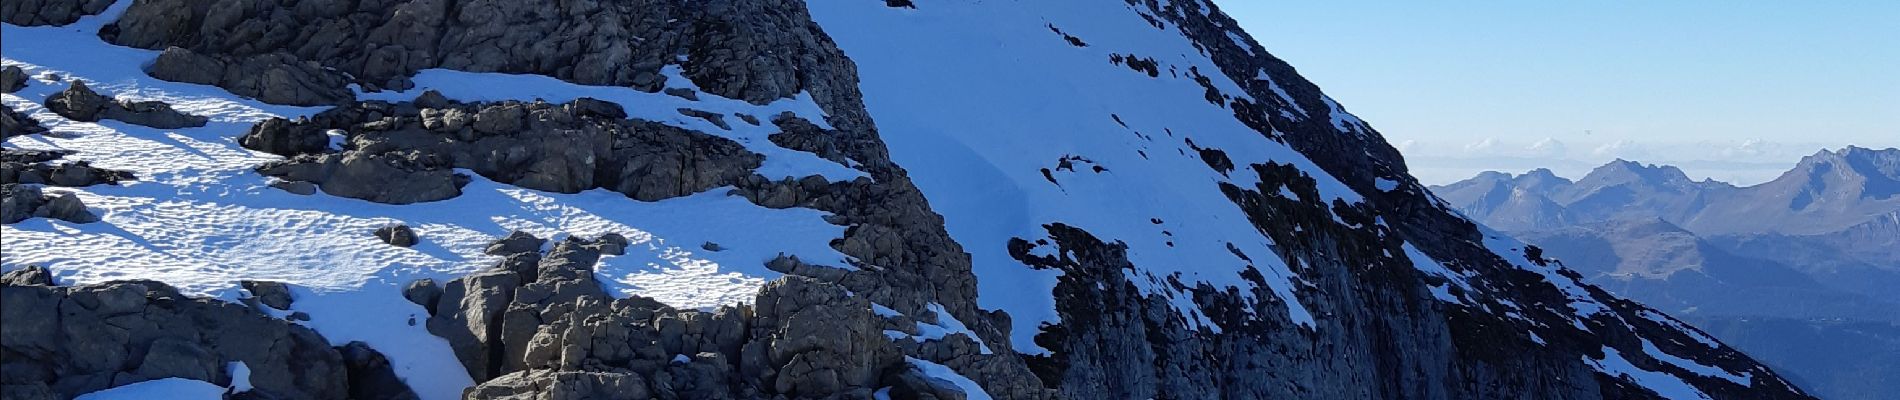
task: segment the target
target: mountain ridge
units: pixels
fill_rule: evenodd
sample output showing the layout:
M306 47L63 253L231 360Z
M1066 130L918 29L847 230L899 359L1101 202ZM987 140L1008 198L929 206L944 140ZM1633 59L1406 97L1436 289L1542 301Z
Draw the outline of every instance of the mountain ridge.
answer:
M225 309L309 337L362 339L383 361L358 348L315 348L304 358L188 340L213 326L200 319L154 317L183 337L129 334L6 342L8 371L36 371L35 379L5 380L7 391L59 398L176 378L290 398L332 398L334 393L441 398L649 397L662 398L1380 398L1810 398L1762 364L1653 309L1592 287L1532 247L1459 217L1426 192L1379 133L1261 47L1215 6L1198 0L1083 3L819 2L753 0L542 3L401 1L233 4L121 0L7 5L7 63L35 78L5 99L52 133L8 140L8 149L77 149L64 157L128 170L141 179L121 185L52 185L65 202L95 205L96 222L35 218L6 226L8 286L5 333L52 339L106 317L187 302ZM177 130L69 118L39 105L84 78L111 99L157 99L211 123ZM395 378L293 381L297 368L326 368L325 378L381 376L383 364ZM87 312L68 321L48 308L70 303ZM141 349L137 364L100 348ZM401 241L370 235L386 229L419 235ZM121 280L132 273L188 287Z

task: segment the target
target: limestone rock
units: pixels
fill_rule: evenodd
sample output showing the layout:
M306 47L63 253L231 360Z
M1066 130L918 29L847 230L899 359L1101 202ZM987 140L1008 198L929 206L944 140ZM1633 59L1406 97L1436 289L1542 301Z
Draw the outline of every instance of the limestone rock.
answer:
M0 140L11 137L42 133L48 131L39 121L25 114L16 112L9 106L0 106Z
M54 285L53 277L50 271L43 267L36 265L27 265L27 266L0 274L0 285L25 286L50 286Z
M26 75L22 69L17 66L10 65L0 68L0 93L13 93L25 87L28 82Z
M406 225L397 224L382 227L377 229L374 233L379 239L388 244L400 247L411 247L419 242L418 237L414 231Z
M0 315L7 323L0 326L0 350L8 355L0 360L0 369L7 371L0 379L6 386L41 384L60 399L139 381L172 377L199 379L222 385L231 381L224 368L228 362L243 361L252 372L250 380L259 392L285 399L342 399L350 393L342 357L310 329L267 317L243 306L212 299L189 298L161 283L146 281L127 281L75 287L0 285Z
M256 300L265 305L280 310L289 310L293 300L292 296L287 285L281 282L267 281L247 281L240 281L240 286L251 293Z
M49 97L46 103L47 109L64 117L78 121L95 122L104 119L113 119L133 124L162 129L172 129L204 126L209 118L186 114L173 110L168 104L158 101L134 101L117 100L94 92L82 81L74 80L68 88Z
M0 21L10 24L23 26L64 25L72 23L84 16L98 14L113 4L114 0L19 0L0 3Z

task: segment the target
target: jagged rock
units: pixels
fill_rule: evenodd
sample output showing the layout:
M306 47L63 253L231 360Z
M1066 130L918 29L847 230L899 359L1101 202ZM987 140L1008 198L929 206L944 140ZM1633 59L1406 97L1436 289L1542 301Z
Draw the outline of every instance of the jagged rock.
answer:
M91 163L84 161L75 161L52 165L45 163L64 156L66 153L28 150L6 149L0 151L0 184L7 183L40 184L67 187L82 187L100 184L110 184L115 185L135 178L131 172L91 167Z
M259 173L291 181L312 182L327 194L390 204L407 204L442 200L457 197L470 178L452 171L437 160L414 152L397 152L374 154L359 152L304 154L285 160L268 163L257 168Z
M349 400L413 400L419 397L396 374L387 358L361 341L353 341L336 349L342 357L348 378Z
M705 250L710 251L717 252L725 250L725 248L717 243L711 242L710 241L702 243L701 248Z
M28 82L26 75L20 67L11 65L7 65L0 69L0 93L13 93L25 87Z
M663 90L664 93L670 95L688 100L697 101L698 99L697 91L686 88L668 88Z
M0 3L0 20L10 24L23 26L64 25L72 23L84 16L98 14L115 2L112 0L19 0Z
M768 140L782 147L812 153L822 158L842 164L850 165L848 158L836 145L835 133L828 131L809 121L789 113L774 116L772 123L782 130L768 136Z
M812 398L840 395L855 389L876 388L884 370L904 362L901 355L881 333L869 302L864 297L848 295L843 287L803 277L789 276L768 283L755 301L757 317L752 326L752 341L743 350L742 370L749 367L760 370L742 372L760 377L776 392Z
M492 180L532 189L570 193L598 187L618 191L640 200L653 201L690 194L739 181L762 163L763 157L730 140L649 121L623 119L626 113L615 104L584 98L560 105L539 102L455 103L426 92L424 102L445 108L423 108L414 103L365 102L332 109L303 121L269 120L258 125L240 141L248 147L295 157L259 168L261 173L294 181L312 181L330 194L388 203L440 200L460 194L450 188L450 168L465 168ZM320 130L341 129L348 132L349 150L338 153L312 154L318 151Z
M442 290L433 279L426 278L413 281L404 287L403 292L403 296L410 301L422 307L433 315L436 310L436 305L442 294Z
M512 231L505 237L497 240L485 248L485 253L491 255L508 255L522 253L532 253L540 251L541 247L546 243L545 239L538 238L531 234L523 231Z
M281 282L267 281L247 281L240 281L241 287L250 292L255 299L265 305L280 310L289 310L293 300L292 296L287 285Z
M724 114L688 108L680 108L676 110L683 115L703 119L725 130L731 130L730 126L724 119Z
M309 106L337 104L355 99L347 87L348 81L346 77L317 63L300 59L296 56L284 53L248 54L234 57L212 56L177 47L164 48L158 58L145 68L146 74L162 80L218 86L239 95L274 104ZM123 29L125 22L140 21L129 9L128 14L136 19L121 18L119 24L109 26L101 35L106 36L115 28ZM160 24L170 25L184 21L159 21ZM130 10L157 10L153 8L134 7ZM150 18L175 18L174 14Z
M9 106L0 106L0 140L17 136L21 136L46 132L47 128L41 125L39 121L25 114L16 112Z
M13 224L33 217L57 219L75 223L87 223L96 222L100 219L90 211L76 195L70 192L58 192L53 195L43 194L38 187L20 184L9 183L0 186L0 224Z
M50 271L43 267L36 265L28 265L26 266L0 275L0 286L6 285L21 286L50 286L54 285L53 277Z
M102 29L101 37L115 44L155 50L174 46L211 56L237 58L276 57L278 65L318 65L337 69L335 77L349 76L368 89L409 87L408 77L421 69L442 68L470 71L544 74L579 84L629 87L658 93L667 83L660 70L670 62L681 64L686 77L707 92L759 104L793 96L804 89L805 73L838 69L825 63L844 59L809 17L802 2L779 0L727 2L694 2L646 0L625 4L595 3L573 4L501 2L459 5L427 0L310 5L247 0L209 8L188 0L159 0L134 3L118 20ZM225 79L209 82L249 97L252 86L233 80L234 76L267 75L264 69L237 68L245 73L221 72ZM193 68L173 68L163 55L149 72L162 79L188 72ZM345 91L348 81L325 78L304 88ZM209 66L197 70L217 71Z
M411 228L406 225L397 224L382 227L377 229L374 233L379 239L388 244L400 247L411 247L419 242L417 235Z
M485 382L466 391L464 395L465 399L499 400L573 400L606 399L643 400L652 398L646 381L638 375L625 372L560 372L545 370L531 370L511 373Z
M272 117L253 126L243 135L239 137L239 144L245 148L285 156L325 152L329 148L330 138L323 130L300 124L278 117Z
M173 110L168 104L158 101L143 101L135 102L115 99L101 95L93 91L82 81L74 80L68 88L49 97L46 103L47 109L64 117L78 121L95 122L104 119L111 119L138 125L162 129L171 129L191 127L202 127L209 121L207 117L186 114Z
M7 323L0 326L0 368L0 384L42 387L63 399L137 381L174 377L198 379L224 386L231 381L224 367L228 362L241 361L251 370L250 382L258 392L284 399L339 399L347 396L350 390L342 357L311 329L267 317L247 307L212 299L189 298L161 283L146 281L126 281L74 287L0 285L0 314Z

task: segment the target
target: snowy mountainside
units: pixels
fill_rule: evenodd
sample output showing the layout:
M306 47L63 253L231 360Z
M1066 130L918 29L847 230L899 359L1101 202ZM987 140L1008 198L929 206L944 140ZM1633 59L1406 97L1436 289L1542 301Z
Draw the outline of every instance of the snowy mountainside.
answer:
M37 8L8 4L4 63L33 78L4 102L49 131L7 139L6 150L71 150L61 160L132 173L132 181L85 186L23 183L77 196L99 220L88 224L41 217L3 227L8 276L32 276L42 264L63 288L10 282L7 296L80 299L129 287L111 280L146 279L255 308L265 321L321 334L353 378L372 347L400 385L348 384L350 392L428 398L535 398L558 395L677 398L1208 398L1806 398L1773 372L1673 319L1585 284L1529 247L1461 219L1404 173L1403 162L1373 129L1253 42L1213 5L1199 1L916 2L755 0L510 3L411 1L379 3L237 1L234 7L203 7L181 0L121 0L107 9L53 1ZM232 371L164 369L94 360L93 340L147 351L146 359L252 364L248 389L290 398L325 398L324 385L284 378L303 364L268 363L218 344L140 335L6 345L8 369L41 371L42 380L5 380L8 389L63 398L138 382L180 377L238 387ZM51 107L75 78L118 101L156 100L210 120L204 127L158 129L112 120L78 121ZM77 320L8 304L6 319L71 327ZM411 248L385 244L370 232L396 224L412 227L421 240ZM260 281L287 283L291 301L260 304ZM146 299L172 298L154 284L137 284Z

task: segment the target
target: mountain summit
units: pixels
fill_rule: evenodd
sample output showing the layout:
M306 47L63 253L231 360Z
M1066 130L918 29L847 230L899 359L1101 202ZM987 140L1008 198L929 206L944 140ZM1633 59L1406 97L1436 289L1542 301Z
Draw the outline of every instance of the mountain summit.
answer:
M8 131L4 270L3 386L7 397L66 399L93 393L156 399L178 394L295 399L728 399L1550 398L1811 399L1762 364L1666 314L1601 290L1527 245L1461 217L1421 187L1377 130L1265 49L1207 1L956 1L636 0L612 2L52 0L4 3L7 105Z

